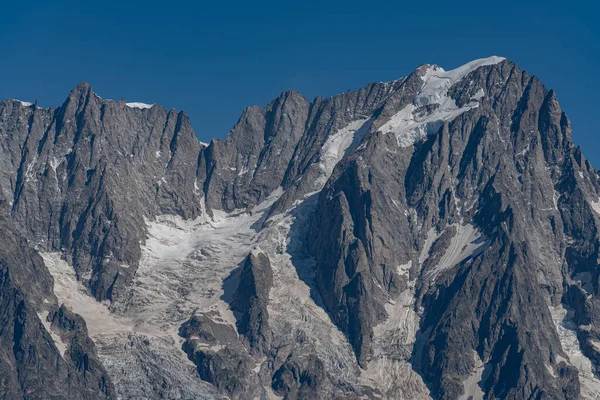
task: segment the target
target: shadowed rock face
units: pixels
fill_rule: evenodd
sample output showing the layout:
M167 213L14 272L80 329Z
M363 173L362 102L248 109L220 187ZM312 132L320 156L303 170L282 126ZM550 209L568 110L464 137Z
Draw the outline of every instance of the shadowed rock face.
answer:
M237 323L237 329L240 335L244 335L252 352L263 353L269 352L272 334L269 327L267 306L268 302L269 292L273 284L273 274L268 256L260 251L255 251L248 255L243 265L240 273L238 286L230 308L240 314Z
M236 398L245 399L252 399L261 391L255 377L250 373L254 365L252 358L246 353L233 328L228 325L216 323L206 316L202 315L193 317L181 326L179 334L186 339L183 348L192 362L196 364L198 373L200 378L215 385L219 390Z
M9 399L46 399L50 398L65 399L75 398L86 399L116 399L114 388L109 377L96 356L94 344L88 337L85 322L78 316L71 313L63 307L58 308L52 292L52 278L46 269L40 256L28 245L27 240L11 230L11 223L6 217L6 211L2 209L0 237L2 244L0 251L0 369L0 396Z
M407 77L312 102L289 90L265 107L248 107L225 140L198 143L185 113L100 99L85 82L74 89L61 107L49 110L7 99L0 104L0 194L1 201L0 312L0 395L9 398L115 398L115 389L103 366L120 366L110 335L132 343L150 343L129 358L153 388L162 386L160 368L172 386L182 370L205 382L187 392L212 398L338 398L551 399L593 398L600 388L599 270L600 176L572 143L570 124L552 90L508 60L492 56L450 71L424 64ZM111 304L108 329L89 338L85 320L66 306L63 277L52 276L36 252L60 252L88 295ZM156 320L140 321L137 310L165 310ZM157 278L167 293L147 293L145 284ZM177 292L191 304L166 303ZM157 398L177 390L146 389ZM232 289L220 281L229 275L237 279ZM143 368L152 353L164 360ZM118 393L135 397L135 391L120 386ZM215 276L198 276L198 271L211 271ZM134 374L118 382L135 382ZM185 244L172 251L175 239Z
M325 386L331 385L327 378L321 361L313 355L308 355L304 357L299 357L295 355L290 355L276 372L273 376L272 386L276 393L283 396L288 399L317 398L322 393Z

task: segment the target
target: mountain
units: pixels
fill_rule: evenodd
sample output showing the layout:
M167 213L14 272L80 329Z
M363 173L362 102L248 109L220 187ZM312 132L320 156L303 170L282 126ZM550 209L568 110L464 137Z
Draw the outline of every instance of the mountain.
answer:
M406 77L311 101L289 90L266 106L246 108L226 139L199 143L186 114L154 105L100 99L86 82L77 86L57 110L11 99L0 102L0 311L0 397L13 399L132 398L167 399L275 399L379 398L384 399L595 399L600 390L600 176L572 142L570 124L553 91L509 60L490 56L447 72L435 65L422 65Z

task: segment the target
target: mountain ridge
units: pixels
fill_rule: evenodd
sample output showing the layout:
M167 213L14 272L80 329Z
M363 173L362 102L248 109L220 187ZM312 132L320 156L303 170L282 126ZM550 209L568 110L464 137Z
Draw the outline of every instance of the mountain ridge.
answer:
M95 381L76 381L77 390L90 398L133 397L176 398L228 396L234 398L469 398L590 398L600 386L598 373L600 331L595 328L599 270L600 177L572 141L570 124L553 91L509 60L492 57L473 61L449 72L427 63L405 77L310 102L296 91L285 91L264 107L246 107L225 140L213 139L207 147L198 140L185 113L155 105L139 107L98 97L87 83L78 84L61 107L52 110L6 100L0 103L0 148L4 154L0 176L1 206L7 214L3 224L30 242L20 245L40 254L54 282L53 294L44 292L50 313L77 309L92 347L84 351L100 363L94 370L106 389L94 392ZM41 324L38 331L54 340L54 357L72 354L75 345L60 343L68 334ZM27 385L16 377L0 392L17 394ZM31 297L29 315L36 321L42 312L37 298ZM18 267L10 259L6 268L28 274L34 265ZM1 371L12 362L8 355L0 359ZM23 288L22 281L8 281L13 288Z

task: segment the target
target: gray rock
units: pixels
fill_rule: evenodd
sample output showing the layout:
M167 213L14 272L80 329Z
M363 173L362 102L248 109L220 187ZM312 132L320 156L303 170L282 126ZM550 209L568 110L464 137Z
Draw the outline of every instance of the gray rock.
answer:
M286 399L303 399L314 398L312 399L324 398L323 393L328 391L327 386L331 386L321 361L312 354L305 356L298 356L291 354L273 375L272 386L275 392Z
M185 114L165 110L158 106L147 109L131 108L120 102L101 100L86 82L74 88L61 108L47 110L34 107L24 107L17 102L7 101L0 103L0 139L8 154L4 158L0 181L4 196L10 202L12 215L17 225L32 242L49 251L65 250L71 254L73 265L79 277L91 275L86 282L97 299L114 299L120 296L135 272L140 255L139 243L145 240L143 217L150 218L158 214L175 213L187 218L194 218L201 213L200 195L194 186L200 147Z
M247 256L242 266L239 278L238 286L231 303L231 309L239 313L237 324L237 331L247 339L251 353L267 353L270 348L272 333L269 327L269 320L267 307L269 296L269 292L273 284L273 274L268 256L259 250L255 250Z
M508 61L478 68L448 90L459 107L469 102L479 88L485 93L479 104L407 148L396 148L392 136L373 131L363 146L339 165L321 195L308 245L317 259L317 280L322 298L340 328L346 332L361 364L368 363L373 327L384 318L383 305L404 287L393 273L395 266L418 260L429 231L440 232L417 274L417 308L424 314L413 356L413 365L431 385L436 398L455 399L463 393L463 382L474 368L474 353L491 368L483 386L489 398L566 398L579 390L574 369L560 364L562 350L545 299L560 303L568 261L562 258L566 238L583 235L569 231L574 224L564 214L588 212L585 204L598 198L598 177L571 142L569 125L554 96L540 82ZM470 223L482 230L484 250L451 266L432 281L429 272L439 266L456 233L456 226ZM598 243L594 228L573 252L590 248L582 242ZM562 379L554 379L544 364L561 369ZM385 106L401 110L405 104L401 99L397 107ZM590 213L584 220L596 221ZM553 206L556 191L559 205ZM382 126L377 118L372 127Z
M52 278L45 268L41 258L18 233L11 230L11 224L3 209L1 219L0 239L2 243L0 250L0 351L0 397L8 399L26 398L31 399L116 399L113 385L96 355L94 345L87 335L86 323L63 308L57 308L52 291ZM64 355L59 351L57 340L65 343L66 349ZM45 328L50 326L58 328L54 336ZM42 320L49 310L48 321Z
M213 139L207 149L201 153L199 176L204 185L207 207L228 211L243 208L248 208L259 203L281 184L289 162L299 140L304 133L310 105L308 101L295 91L287 91L263 109L256 106L245 109L239 120L224 141Z
M600 272L599 266L600 176L572 143L570 124L553 91L510 61L495 59L454 80L437 80L442 72L437 66L423 65L405 78L310 102L296 92L287 91L267 106L247 108L225 140L214 140L206 147L198 142L185 114L155 106L135 109L120 101L101 100L86 83L77 86L59 109L43 109L7 99L0 106L0 196L7 211L0 221L0 306L0 373L0 393L6 398L111 398L116 393L96 354L82 319L57 303L52 293L52 279L35 250L62 252L95 299L112 301L114 311L127 308L130 285L137 271L147 233L145 222L165 213L189 220L242 209L249 212L281 187L282 195L252 228L257 240L276 247L246 257L230 305L238 318L236 327L214 320L210 310L199 309L180 329L184 349L202 379L232 398L266 398L271 390L285 398L424 397L428 389L434 398L454 399L480 388L487 399L569 399L594 393L600 369ZM287 344L272 334L287 328L270 309L269 293L277 290L279 269L289 243L294 249L290 262L315 303L307 322L323 309L347 339L331 345L337 354L320 354L310 341L323 341L310 326L291 334ZM287 216L293 225L300 211L313 220L306 237L278 237L285 229L276 222ZM574 340L592 371L572 366L565 335ZM165 382L156 363L145 372L156 387ZM383 377L392 372L405 373L411 384L391 384ZM437 95L427 97L428 83L452 82ZM319 199L316 207L298 207L309 195ZM570 309L563 321L555 321L560 306ZM236 242L236 231L226 240Z
M252 373L254 362L240 342L234 329L230 325L216 323L204 315L195 315L180 327L179 335L186 339L183 348L189 358L196 366L200 378L212 384L221 391L235 399L253 399L263 394L256 375Z

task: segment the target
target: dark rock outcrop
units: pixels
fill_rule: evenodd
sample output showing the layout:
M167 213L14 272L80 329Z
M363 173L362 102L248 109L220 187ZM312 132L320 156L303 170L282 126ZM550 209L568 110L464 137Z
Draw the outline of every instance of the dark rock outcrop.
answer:
M181 326L179 332L180 336L186 339L183 348L189 358L196 366L200 378L214 385L221 391L237 399L252 399L261 395L262 391L256 375L252 373L255 363L239 340L236 331L229 325L216 323L204 315L195 315Z
M272 387L276 394L283 396L286 399L305 399L310 398L315 399L322 398L323 394L330 391L332 385L328 378L321 361L313 355L309 354L305 356L297 356L291 353L273 375L272 382ZM327 386L331 387L328 390Z
M231 303L231 309L239 314L237 325L237 330L248 342L249 347L253 353L265 353L269 351L272 334L269 327L267 304L269 297L269 292L273 284L273 274L268 256L259 250L255 250L245 258L240 274L238 286Z

